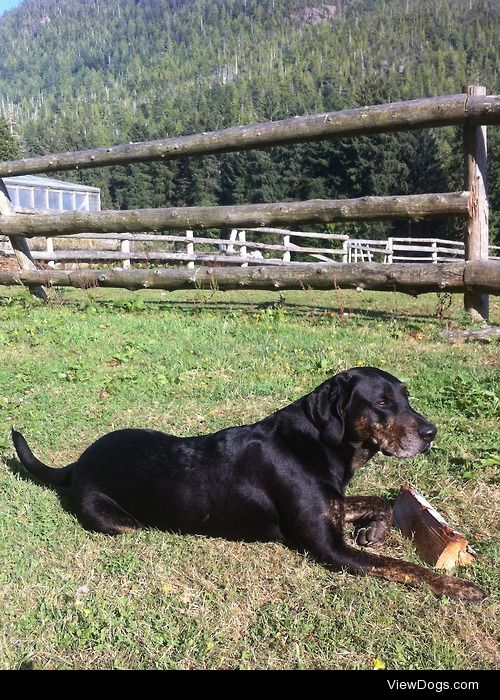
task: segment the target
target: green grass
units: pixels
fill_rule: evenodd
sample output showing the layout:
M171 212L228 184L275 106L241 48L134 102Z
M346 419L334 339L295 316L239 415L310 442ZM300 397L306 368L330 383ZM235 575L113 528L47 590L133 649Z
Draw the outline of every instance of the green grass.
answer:
M458 296L448 308L432 294L416 300L397 295L364 292L286 293L284 306L273 293L151 293L52 291L52 303L46 307L19 290L0 290L0 578L0 668L278 668L372 669L378 659L389 669L498 668L498 562L499 368L498 342L449 344L438 336L446 324L456 327L467 324ZM26 479L14 459L9 435L11 424L24 431L39 457L57 466L69 462L101 434L123 426L152 427L181 435L192 435L258 419L298 398L335 372L356 365L377 365L408 382L414 405L438 425L439 433L433 452L407 461L377 456L356 477L349 492L393 495L403 483L411 483L469 538L480 555L479 563L460 572L492 593L482 605L469 607L381 580L328 572L310 560L275 544L244 544L147 530L112 538L84 531L54 493ZM394 532L379 551L418 562L411 545ZM500 323L500 302L492 299L492 323Z

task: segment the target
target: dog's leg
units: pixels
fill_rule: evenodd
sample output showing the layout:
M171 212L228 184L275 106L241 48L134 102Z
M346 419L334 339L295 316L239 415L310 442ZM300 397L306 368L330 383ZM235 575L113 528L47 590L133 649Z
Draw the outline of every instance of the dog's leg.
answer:
M83 525L88 529L106 534L113 535L120 534L127 531L140 528L141 524L124 510L112 499L106 495L98 491L88 491L82 498L80 507L76 512Z
M385 556L380 556L348 546L344 541L343 532L345 521L343 499L335 498L329 501L312 521L311 510L297 511L295 523L300 529L295 529L297 543L311 554L318 562L331 569L346 569L352 573L372 575L414 587L426 586L436 595L449 597L467 603L479 602L487 596L486 592L478 586L468 581L455 577L441 575L433 571L409 562L401 561Z
M345 522L355 524L355 539L356 543L362 546L371 546L382 541L390 529L392 521L392 507L388 500L380 497L358 496L346 498L344 504Z
M488 595L484 590L471 582L455 577L442 575L433 571L411 563L373 554L352 548L346 545L334 556L341 565L354 573L362 573L379 577L414 587L426 586L434 593L439 596L446 596L465 603L476 603L481 601Z

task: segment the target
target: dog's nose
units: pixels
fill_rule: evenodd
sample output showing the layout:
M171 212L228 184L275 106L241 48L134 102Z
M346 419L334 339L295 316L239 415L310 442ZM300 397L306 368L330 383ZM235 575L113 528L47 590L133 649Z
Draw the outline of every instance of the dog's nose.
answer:
M435 438L437 431L436 427L429 423L424 426L419 430L419 434L421 438L425 440L430 442Z

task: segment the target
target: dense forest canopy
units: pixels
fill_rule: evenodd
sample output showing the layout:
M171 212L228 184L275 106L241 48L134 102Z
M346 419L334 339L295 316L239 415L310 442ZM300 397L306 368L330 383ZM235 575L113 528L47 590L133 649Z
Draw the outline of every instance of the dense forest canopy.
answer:
M212 0L27 0L0 18L0 135L11 132L11 143L0 151L1 158L17 150L24 155L86 148L222 128L227 126L377 103L460 92L466 84L486 84L489 93L498 93L498 42L500 4L495 0ZM311 198L445 191L464 187L460 131L449 128L327 142L146 165L133 165L65 175L102 187L104 206L124 207L236 203ZM500 210L500 128L489 128L490 196L493 209ZM413 234L458 235L451 222L412 225ZM408 233L408 223L372 224L370 231ZM363 235L368 225L353 224L349 229ZM492 215L494 230L499 231L499 216Z

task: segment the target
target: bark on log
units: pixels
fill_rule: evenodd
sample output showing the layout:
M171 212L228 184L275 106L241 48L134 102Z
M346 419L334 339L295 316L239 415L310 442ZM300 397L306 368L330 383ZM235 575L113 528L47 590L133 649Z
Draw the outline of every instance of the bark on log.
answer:
M362 289L384 291L397 291L413 295L431 292L446 291L453 293L463 292L467 263L457 262L432 265L365 263L346 264L342 263L297 265L272 268L260 265L252 268L226 268L210 266L191 269L122 270L118 269L99 270L11 272L0 272L0 284L9 285L43 284L58 286L92 287L97 286L133 289L183 289L214 288L222 290L241 289L265 289L270 290L305 289L329 290L337 288ZM500 276L496 276L494 288L489 289L490 293L500 294ZM486 266L490 263L480 263Z
M500 260L490 260L488 261L466 261L464 272L464 281L465 289L469 291L475 291L494 294L497 294L500 286Z
M462 534L452 529L444 519L418 492L411 488L402 487L393 507L393 523L402 532L403 536L412 539L419 556L428 564L437 568L451 569L458 565L470 564L474 561L475 553L469 546L467 541Z
M73 212L38 214L16 214L0 220L0 232L8 236L25 235L30 237L43 235L60 236L77 233L144 232L175 229L238 228L299 223L328 223L350 220L418 219L446 215L468 216L469 192L454 193L378 197L372 196L355 199L333 200L315 200L234 206L194 207L184 207L157 209L145 209L125 211Z
M350 136L434 127L463 123L467 118L482 123L500 123L500 100L498 96L468 97L464 94L453 95L364 107L343 111L296 117L285 120L235 127L213 132L167 138L149 142L133 143L84 151L53 154L16 161L8 161L0 164L0 177L106 166L160 160L170 160L182 157L252 149Z
M500 95L473 95L468 95L465 106L465 111L466 121L472 121L476 123L484 125L492 124L498 124L500 117Z

